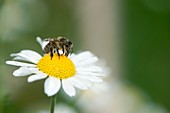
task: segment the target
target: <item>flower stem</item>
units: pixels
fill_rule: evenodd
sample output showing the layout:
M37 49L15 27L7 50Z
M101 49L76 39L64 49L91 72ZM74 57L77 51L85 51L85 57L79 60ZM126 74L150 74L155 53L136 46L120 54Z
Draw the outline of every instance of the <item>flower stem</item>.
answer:
M56 100L54 99L56 99L56 95L55 95L51 97L51 104L50 113L54 113L54 108Z

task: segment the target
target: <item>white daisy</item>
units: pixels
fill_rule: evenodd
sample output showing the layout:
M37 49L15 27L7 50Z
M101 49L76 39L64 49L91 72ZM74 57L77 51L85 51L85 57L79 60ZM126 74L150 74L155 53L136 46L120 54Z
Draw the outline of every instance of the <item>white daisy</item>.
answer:
M31 50L23 50L18 53L11 54L11 57L14 57L13 61L6 61L6 64L12 65L20 67L20 68L14 71L13 75L17 77L20 76L25 76L29 75L28 79L26 80L29 82L33 82L42 79L46 78L45 82L44 83L44 91L48 96L52 96L56 94L59 90L62 87L66 94L70 96L74 96L76 93L75 87L82 90L85 90L89 88L93 83L99 83L103 81L100 77L104 76L104 71L101 67L96 64L100 60L90 52L88 51L82 52L76 55L77 54L71 54L73 55L67 57L63 55L59 57L56 53L51 60L50 54L46 54L42 56L36 52ZM37 40L43 48L47 43L47 42L42 41L38 36Z

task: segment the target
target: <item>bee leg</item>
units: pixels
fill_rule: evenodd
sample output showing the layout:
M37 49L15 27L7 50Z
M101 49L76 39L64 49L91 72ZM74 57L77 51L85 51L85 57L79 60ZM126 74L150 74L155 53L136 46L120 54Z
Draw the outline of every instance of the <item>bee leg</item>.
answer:
M60 60L60 56L58 48L56 50L59 57Z
M64 55L65 53L64 46L62 46L62 49Z
M69 53L67 47L65 51L65 56L67 57Z
M50 55L52 61L53 53L53 49L54 48L50 47Z
M53 53L50 52L50 55L52 61Z
M65 53L65 56L68 57L68 53L69 52Z

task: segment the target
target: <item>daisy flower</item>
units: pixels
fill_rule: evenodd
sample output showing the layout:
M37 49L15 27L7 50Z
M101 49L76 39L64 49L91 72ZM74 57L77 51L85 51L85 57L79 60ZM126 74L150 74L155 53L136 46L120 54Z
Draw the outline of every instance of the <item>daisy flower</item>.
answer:
M6 61L6 64L17 66L20 68L16 70L12 74L17 77L25 76L29 76L27 80L29 82L33 82L38 80L45 79L44 86L44 91L47 96L52 96L56 94L59 90L62 87L65 93L69 95L70 96L75 96L76 92L75 88L82 89L80 90L85 90L89 88L93 84L102 82L102 81L101 77L105 75L103 69L98 65L99 59L95 56L89 51L82 52L78 54L74 54L70 55L67 57L63 55L59 57L56 53L54 54L52 60L50 54L46 54L42 56L38 53L34 51L30 50L23 50L18 53L10 54L12 55L9 56L14 57L12 61ZM43 48L49 43L46 41L42 41L41 38L37 37L38 44L39 42L42 48Z

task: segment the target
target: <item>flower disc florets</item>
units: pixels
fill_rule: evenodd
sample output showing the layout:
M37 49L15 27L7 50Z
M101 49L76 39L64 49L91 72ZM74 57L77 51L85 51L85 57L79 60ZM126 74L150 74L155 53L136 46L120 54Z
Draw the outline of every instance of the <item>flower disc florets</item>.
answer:
M37 64L37 68L41 71L45 73L50 76L53 76L60 79L66 79L75 75L76 72L75 67L73 63L69 58L64 55L60 56L60 57L56 54L55 53L53 57L51 60L50 54L47 54L43 57L42 57Z

